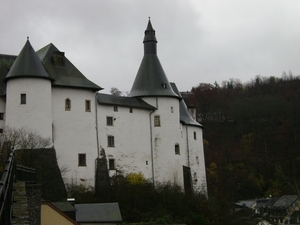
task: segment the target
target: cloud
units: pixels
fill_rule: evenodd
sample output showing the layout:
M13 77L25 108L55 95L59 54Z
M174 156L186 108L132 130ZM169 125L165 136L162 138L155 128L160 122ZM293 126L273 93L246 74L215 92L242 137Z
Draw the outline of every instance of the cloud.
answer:
M91 80L105 88L104 92L108 93L111 87L116 87L123 91L130 91L133 82L143 55L143 38L149 15L156 33L158 42L158 56L170 81L176 82L179 89L184 91L188 90L202 82L212 83L216 81L220 83L231 78L237 78L245 82L259 74L263 76L280 76L283 70L287 71L291 70L294 74L300 74L300 46L299 42L300 36L300 2L296 0L285 1L281 0L276 1L272 0L259 1L233 0L224 1L218 0L175 0L171 1L163 0L155 0L151 1L135 0L123 1L119 0L101 1L90 0L82 1L77 0L51 1L23 0L25 1L11 0L2 3L0 11L0 23L1 34L0 53L5 54L18 54L29 35L32 46L37 50L51 43L64 52L71 62Z

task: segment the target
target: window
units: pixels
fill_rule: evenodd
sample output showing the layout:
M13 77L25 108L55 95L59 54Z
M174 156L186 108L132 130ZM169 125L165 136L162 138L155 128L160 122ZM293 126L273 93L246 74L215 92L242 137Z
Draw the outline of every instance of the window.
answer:
M4 120L4 113L0 113L0 120Z
M194 140L196 140L197 139L196 132L194 132Z
M107 116L106 121L107 126L113 126L113 117L108 117Z
M171 113L174 113L174 109L175 108L171 107Z
M194 174L194 182L197 182L198 181L197 177L197 173L195 171Z
M26 104L26 94L21 94L20 98L21 100L21 104Z
M109 159L109 170L114 170L115 168L115 160L113 159Z
M118 110L118 106L114 106L114 111L117 112Z
M180 154L180 148L179 144L175 144L175 154L178 155Z
M0 133L3 133L3 129L1 127L0 129Z
M160 127L160 116L156 115L155 117L154 115L154 126L159 127Z
M87 112L91 112L91 101L89 100L85 100L85 111Z
M129 112L132 113L133 113L133 108L129 108Z
M108 136L108 140L107 138L108 143L108 147L114 147L114 136Z
M200 157L196 156L196 162L199 166L199 158Z
M86 154L80 154L82 153L78 154L78 166L86 166Z
M71 101L68 97L65 101L65 111L70 111L71 109Z

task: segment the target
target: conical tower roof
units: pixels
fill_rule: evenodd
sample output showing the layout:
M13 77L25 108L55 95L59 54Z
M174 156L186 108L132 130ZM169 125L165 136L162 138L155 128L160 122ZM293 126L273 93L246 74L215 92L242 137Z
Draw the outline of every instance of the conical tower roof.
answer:
M134 83L128 97L155 97L159 96L181 98L173 90L161 65L156 53L156 46L157 42L155 34L155 31L152 26L150 19L149 20L147 27L145 31L145 35L143 43L144 43L144 56L136 76Z
M15 78L32 77L44 78L45 79L53 80L43 66L41 61L34 50L30 43L28 39L27 39L26 43L13 64L8 73L6 76L5 81Z

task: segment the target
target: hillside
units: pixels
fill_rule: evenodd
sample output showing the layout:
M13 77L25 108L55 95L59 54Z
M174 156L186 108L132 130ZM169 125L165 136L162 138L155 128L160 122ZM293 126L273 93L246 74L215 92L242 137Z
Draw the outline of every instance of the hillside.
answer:
M221 197L232 200L261 197L270 195L277 196L284 194L299 194L300 142L300 78L286 73L280 78L258 76L246 84L242 84L237 80L232 79L221 84L223 85L201 83L184 95L188 105L197 108L197 119L204 127L205 151L209 196Z

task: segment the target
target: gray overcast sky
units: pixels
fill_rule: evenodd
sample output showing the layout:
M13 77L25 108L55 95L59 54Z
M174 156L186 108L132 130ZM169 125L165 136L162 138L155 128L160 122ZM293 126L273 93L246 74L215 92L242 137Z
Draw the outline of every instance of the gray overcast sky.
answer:
M291 72L295 75L300 75L300 0L159 0L53 0L49 1L31 0L2 0L0 6L0 28L1 32L0 53L5 54L17 55L24 45L28 35L32 45L36 51L52 42L60 51L64 51L67 58L89 79L104 88L104 93L109 93L111 87L116 87L123 92L130 91L132 85L143 56L143 39L149 16L156 33L158 44L158 55L169 81L175 82L180 91L186 91L201 83L220 83L231 78L240 79L242 83L252 80L256 75L281 77L283 71Z

